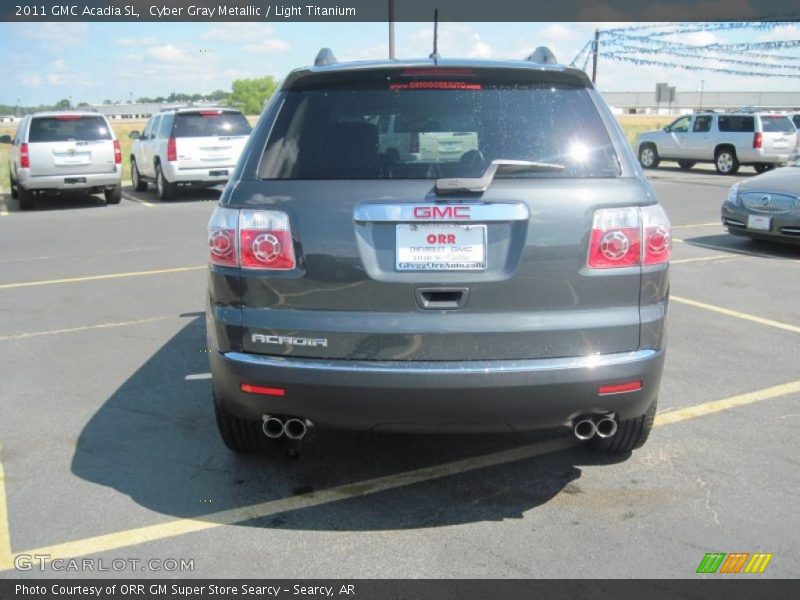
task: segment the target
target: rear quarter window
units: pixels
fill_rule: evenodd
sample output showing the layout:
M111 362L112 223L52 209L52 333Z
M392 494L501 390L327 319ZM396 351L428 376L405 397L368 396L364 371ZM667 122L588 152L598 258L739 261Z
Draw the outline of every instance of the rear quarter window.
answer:
M754 117L750 116L720 116L718 120L719 131L724 132L733 132L738 133L751 132L755 131Z
M84 117L59 116L55 117L36 117L32 119L28 138L31 143L44 142L85 141L112 140L112 134L105 120L101 117Z
M578 85L539 83L512 85L472 79L468 83L431 81L400 84L374 82L286 91L258 169L262 179L424 179L480 176L493 159L509 159L557 163L565 166L565 170L497 175L503 177L618 177L620 172L619 163L606 127L587 89Z
M183 113L176 113L172 135L176 137L198 137L245 136L250 134L251 128L243 114L236 112L229 112L214 110Z

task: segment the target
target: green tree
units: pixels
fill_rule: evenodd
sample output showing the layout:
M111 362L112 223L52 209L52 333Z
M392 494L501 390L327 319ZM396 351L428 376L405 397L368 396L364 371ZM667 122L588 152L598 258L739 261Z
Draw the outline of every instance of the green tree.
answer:
M228 100L230 105L239 109L246 114L254 115L261 112L265 103L272 95L277 87L277 83L272 76L267 76L260 78L235 80L232 85L232 92Z
M60 100L56 103L55 108L59 110L68 109L70 108L70 103L69 99L63 99L61 100Z

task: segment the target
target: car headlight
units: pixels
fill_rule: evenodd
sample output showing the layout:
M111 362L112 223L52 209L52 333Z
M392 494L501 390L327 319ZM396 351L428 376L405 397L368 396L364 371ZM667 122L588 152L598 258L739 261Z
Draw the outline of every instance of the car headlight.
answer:
M739 182L730 187L729 193L726 201L734 205L738 205Z

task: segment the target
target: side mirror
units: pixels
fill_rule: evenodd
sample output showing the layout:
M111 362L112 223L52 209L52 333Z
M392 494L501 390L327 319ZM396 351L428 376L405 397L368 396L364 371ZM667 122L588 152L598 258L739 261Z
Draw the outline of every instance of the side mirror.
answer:
M672 131L671 130L670 126L665 126L663 129L663 131L668 132Z
M139 131L135 130L130 132L129 131L128 137L133 140L140 139L141 136Z
M12 139L10 135L3 135L1 136L0 137L0 144L10 144L12 143Z

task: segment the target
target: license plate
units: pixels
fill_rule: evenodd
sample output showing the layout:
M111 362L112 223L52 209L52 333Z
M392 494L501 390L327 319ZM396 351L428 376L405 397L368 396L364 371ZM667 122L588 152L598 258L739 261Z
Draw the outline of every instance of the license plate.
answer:
M486 242L487 232L486 225L422 224L396 224L396 270L401 271L478 271L486 269Z
M748 215L747 224L747 228L755 230L770 231L771 227L771 218L767 216L755 215Z
M84 177L76 177L72 178L65 178L64 181L65 184L85 184L86 182L86 178Z
M209 176L215 177L216 176L228 176L228 171L226 170L213 170L209 172Z

